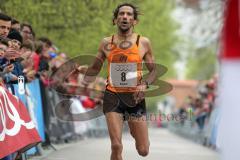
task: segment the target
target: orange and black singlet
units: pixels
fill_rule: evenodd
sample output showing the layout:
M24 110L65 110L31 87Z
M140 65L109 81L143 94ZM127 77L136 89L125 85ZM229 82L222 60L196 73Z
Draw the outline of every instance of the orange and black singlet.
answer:
M142 78L142 59L140 56L139 51L139 47L138 49L140 36L139 34L137 37L136 43L131 46L130 48L124 49L120 48L116 46L115 48L111 50L107 58L108 60L108 75L107 84L106 88L111 91L114 92L134 92L136 91L136 87L140 82ZM114 34L112 37L111 43L113 44Z

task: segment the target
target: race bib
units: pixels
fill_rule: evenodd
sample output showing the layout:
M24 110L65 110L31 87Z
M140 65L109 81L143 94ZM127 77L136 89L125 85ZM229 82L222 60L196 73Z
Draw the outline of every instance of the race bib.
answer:
M110 63L110 84L115 87L136 87L137 85L137 63Z

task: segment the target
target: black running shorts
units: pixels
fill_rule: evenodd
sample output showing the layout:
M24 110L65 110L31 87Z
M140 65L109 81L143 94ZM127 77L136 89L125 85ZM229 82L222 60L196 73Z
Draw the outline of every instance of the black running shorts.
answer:
M135 101L133 97L133 93L116 93L109 90L105 90L103 101L103 113L105 114L109 112L114 112L121 113L123 116L124 120L128 120L126 119L128 116L135 117L140 117L144 115L146 115L146 108L145 99L144 99L140 102L136 104L135 105Z

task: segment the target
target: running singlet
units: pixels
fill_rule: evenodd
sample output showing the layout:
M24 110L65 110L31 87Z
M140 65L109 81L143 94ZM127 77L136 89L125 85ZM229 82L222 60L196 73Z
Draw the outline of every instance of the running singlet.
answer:
M138 45L139 43L140 35L138 35L137 38L136 43L134 44L129 48L123 49L116 46L110 52L107 58L108 60L108 75L107 84L106 88L111 91L114 92L135 92L136 90L136 86L140 83L142 76L142 60L140 56L139 51ZM112 37L111 44L113 44L114 34ZM130 42L125 42L128 43Z

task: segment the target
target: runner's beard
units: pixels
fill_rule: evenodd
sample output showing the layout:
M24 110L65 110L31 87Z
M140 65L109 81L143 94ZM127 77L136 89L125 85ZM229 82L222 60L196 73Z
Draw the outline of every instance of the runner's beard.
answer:
M121 26L119 26L119 30L123 33L125 33L129 31L131 27L125 28L121 28Z

